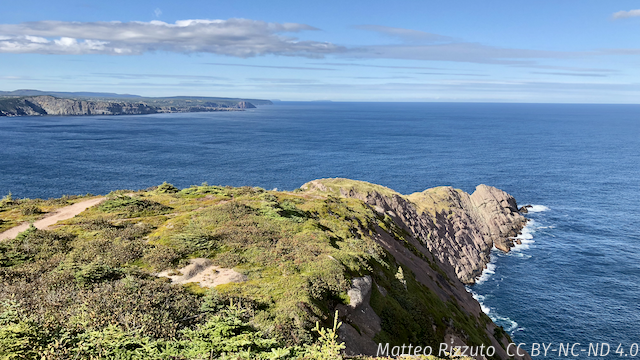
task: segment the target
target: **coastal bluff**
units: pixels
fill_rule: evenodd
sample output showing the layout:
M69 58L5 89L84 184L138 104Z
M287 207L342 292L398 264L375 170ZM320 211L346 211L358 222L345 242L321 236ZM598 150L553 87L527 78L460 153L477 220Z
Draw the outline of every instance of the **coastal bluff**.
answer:
M471 355L477 359L509 360L510 335L487 315L465 285L473 283L486 265L493 245L508 252L513 238L526 223L513 197L498 189L480 184L472 195L450 187L440 187L405 196L386 187L361 181L334 178L314 180L292 191L267 190L262 188L201 185L180 189L166 183L142 190L116 190L102 197L74 196L57 199L14 199L10 194L0 201L0 228L5 234L27 222L36 225L0 240L0 313L12 315L0 327L0 349L21 348L34 359L40 349L61 354L59 358L99 358L106 350L120 358L193 358L220 357L224 353L244 351L245 347L222 348L217 345L250 338L263 358L279 349L293 354L289 359L301 359L318 347L315 328L336 326L336 341L344 344L344 355L379 355L379 344L395 346L406 344L434 349L437 356L441 345L493 349L486 357ZM72 334L73 339L60 345L59 333ZM242 325L224 333L214 329L231 324ZM53 217L77 208L71 216ZM13 328L27 329L14 337ZM514 359L531 360L527 353ZM100 342L106 335L114 341Z
M106 115L134 115L166 113L202 112L225 111L240 111L256 107L249 101L241 100L230 100L212 101L204 99L173 98L161 99L121 99L63 98L47 95L39 96L13 97L0 98L0 116L39 116L48 115L71 116Z
M490 252L493 246L507 253L514 246L513 237L517 236L528 220L520 214L516 201L512 196L497 188L480 184L472 195L451 187L437 187L409 195L402 195L386 187L343 179L325 179L304 184L302 189L314 189L321 192L333 192L337 195L345 197L356 198L370 205L380 214L391 217L394 221L402 226L415 241L424 246L442 262L452 266L459 280L466 284L473 284L490 261Z

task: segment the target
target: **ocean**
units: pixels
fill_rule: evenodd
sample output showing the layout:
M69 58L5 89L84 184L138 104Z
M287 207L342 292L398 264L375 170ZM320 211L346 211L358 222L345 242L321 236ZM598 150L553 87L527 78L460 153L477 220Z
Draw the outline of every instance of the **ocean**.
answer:
M533 343L571 344L587 350L589 344L610 343L610 358L619 357L615 350L640 357L640 106L618 105L430 103L310 103L282 102L242 112L167 114L136 116L55 117L0 118L0 196L12 192L14 197L47 198L70 194L104 194L117 189L143 189L166 181L180 187L203 183L291 190L317 178L344 177L382 184L405 194L447 184L471 193L478 184L493 185L513 195L520 205L535 205L527 216L532 220L521 236L523 243L507 255L494 250L492 263L477 284L469 287L490 317L530 350Z

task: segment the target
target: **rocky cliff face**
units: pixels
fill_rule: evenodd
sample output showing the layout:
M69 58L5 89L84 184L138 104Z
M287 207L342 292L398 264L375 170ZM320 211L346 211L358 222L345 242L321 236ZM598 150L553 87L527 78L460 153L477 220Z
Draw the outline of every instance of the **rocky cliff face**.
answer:
M375 228L375 239L395 260L401 266L415 276L415 280L437 295L440 300L456 308L474 320L475 324L472 328L484 330L484 344L490 343L496 350L496 357L502 359L509 358L505 350L511 339L483 313L479 304L466 289L463 283L472 284L490 261L489 254L493 246L508 252L513 245L511 237L517 235L526 222L526 218L519 214L515 199L505 192L493 187L480 184L472 195L450 187L439 187L406 196L381 186L347 179L323 179L310 182L301 187L306 192L357 199L369 205L377 214L380 225ZM382 277L373 272L373 282L368 276L354 279L349 294L351 301L349 305L339 305L338 309L347 321L340 331L340 336L347 345L347 353L352 354L376 354L381 329L385 327L383 319L385 308L376 308L382 299L391 296L391 289L385 287L381 282ZM465 330L455 320L442 318L448 324L446 331L438 336L443 336L446 343L461 346L477 344L469 329ZM376 293L377 300L373 302L372 293ZM528 355L516 359L531 359Z
M439 187L406 196L393 192L359 188L355 186L342 186L332 188L342 196L360 199L373 207L380 214L388 216L403 228L441 262L448 264L453 268L458 279L467 284L472 284L490 261L489 253L493 246L507 253L513 245L512 237L516 236L528 221L519 213L515 199L504 191L485 185L479 185L474 193L470 195L460 190L449 187ZM331 180L319 180L304 185L308 188L330 191Z
M244 101L239 101L235 105L221 104L210 102L195 105L173 106L164 106L150 105L142 102L124 101L102 101L67 99L50 96L34 96L19 98L8 98L0 101L0 116L28 116L51 115L132 115L162 113L226 111L241 110L249 108L256 108L251 103Z

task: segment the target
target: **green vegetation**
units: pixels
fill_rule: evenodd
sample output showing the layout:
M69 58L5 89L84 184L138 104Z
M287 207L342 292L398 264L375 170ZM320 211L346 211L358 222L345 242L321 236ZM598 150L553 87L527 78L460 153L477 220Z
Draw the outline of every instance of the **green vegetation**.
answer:
M337 340L339 316L330 316L339 304L348 304L351 278L370 275L374 281L371 305L382 320L382 330L374 340L398 344L433 345L442 341L446 328L453 326L473 344L490 343L479 320L461 310L455 299L445 301L415 279L415 274L399 265L373 238L380 225L404 244L406 233L388 218L382 218L361 201L312 192L279 192L250 187L237 188L203 185L180 190L165 183L155 188L140 192L120 191L109 194L106 201L63 223L54 230L39 230L32 227L14 239L0 244L0 359L23 358L58 359L82 358L127 359L200 359L221 358L254 359L339 359L343 344ZM162 271L181 268L194 258L207 258L215 265L236 270L247 278L244 282L222 284L213 289L202 288L197 284L178 285L154 274ZM9 197L0 203L0 217L13 224L36 216L36 209L47 211L75 200L14 200Z
M0 200L0 233L19 224L25 222L32 222L41 218L44 214L52 212L62 207L67 206L79 201L86 199L90 194L83 196L65 196L61 198L44 200L42 199L17 199L10 193Z
M433 216L437 213L449 214L451 212L451 208L453 204L453 200L451 197L451 192L461 193L462 191L458 189L453 189L449 187L436 187L406 196L406 198L415 204L419 213L428 212Z
M353 180L344 178L332 178L330 179L323 179L319 182L327 189L322 192L327 192L340 197L340 190L347 191L352 190L358 193L365 195L375 192L387 196L394 196L392 195L402 196L401 194L389 188L383 186L362 181ZM309 182L301 187L303 188L312 187Z

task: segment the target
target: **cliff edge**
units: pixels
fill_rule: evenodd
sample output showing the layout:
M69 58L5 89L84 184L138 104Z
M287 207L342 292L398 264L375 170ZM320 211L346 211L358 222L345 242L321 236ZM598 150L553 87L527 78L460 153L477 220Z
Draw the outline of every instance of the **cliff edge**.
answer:
M391 218L442 262L448 264L453 268L458 279L466 284L473 284L490 260L490 250L494 247L507 252L514 246L512 238L518 234L526 223L527 219L519 213L516 201L512 196L497 188L480 184L472 195L451 187L438 187L409 195L403 195L382 186L346 179L324 179L308 182L301 188L324 193L332 193L339 196L359 199L373 207L379 213Z

